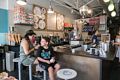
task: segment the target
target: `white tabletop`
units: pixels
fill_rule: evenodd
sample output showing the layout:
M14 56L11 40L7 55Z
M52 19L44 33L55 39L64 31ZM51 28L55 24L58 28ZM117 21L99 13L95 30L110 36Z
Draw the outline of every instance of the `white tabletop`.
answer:
M71 69L61 69L57 72L57 76L62 79L67 79L65 80L75 78L77 76L77 72L75 70Z

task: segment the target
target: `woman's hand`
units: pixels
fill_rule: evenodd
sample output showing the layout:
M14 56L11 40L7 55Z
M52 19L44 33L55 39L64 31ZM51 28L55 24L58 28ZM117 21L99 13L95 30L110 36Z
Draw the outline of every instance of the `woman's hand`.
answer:
M113 43L112 41L112 45L115 45L114 41Z
M37 49L41 46L39 44L34 47L36 49Z

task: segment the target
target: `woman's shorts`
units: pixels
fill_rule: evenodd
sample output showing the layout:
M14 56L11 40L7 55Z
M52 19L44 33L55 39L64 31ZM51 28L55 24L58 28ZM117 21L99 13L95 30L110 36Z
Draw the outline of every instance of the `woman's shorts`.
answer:
M22 62L22 63L24 66L28 66L34 63L35 59L35 57L26 57Z

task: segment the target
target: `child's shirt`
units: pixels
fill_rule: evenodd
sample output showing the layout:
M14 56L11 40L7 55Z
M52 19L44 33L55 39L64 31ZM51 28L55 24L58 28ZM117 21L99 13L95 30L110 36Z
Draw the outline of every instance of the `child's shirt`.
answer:
M48 49L46 49L43 47L41 45L37 51L37 56L42 58L46 60L50 60L53 56L54 58L53 53L54 52L52 47L50 46L49 45Z

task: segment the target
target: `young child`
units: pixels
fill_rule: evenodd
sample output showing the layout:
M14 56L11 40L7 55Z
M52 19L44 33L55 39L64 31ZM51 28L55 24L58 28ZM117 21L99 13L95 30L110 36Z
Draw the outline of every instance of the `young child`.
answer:
M55 76L56 72L60 69L60 65L56 62L53 54L54 54L53 48L50 46L49 45L50 39L46 37L43 37L40 42L41 45L37 51L38 58L37 58L40 63L40 65L44 66L45 70L47 70L48 71L50 80L55 80Z

